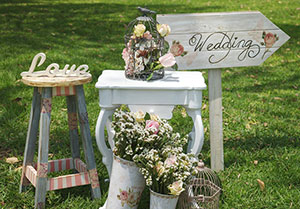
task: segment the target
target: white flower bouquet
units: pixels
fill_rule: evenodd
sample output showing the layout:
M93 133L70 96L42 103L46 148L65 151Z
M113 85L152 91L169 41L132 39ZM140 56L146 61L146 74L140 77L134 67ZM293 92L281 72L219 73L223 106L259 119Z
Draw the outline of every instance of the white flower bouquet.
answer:
M112 122L112 127L115 132L114 141L115 139L115 146L113 150L115 155L126 160L133 161L134 156L142 153L146 149L151 147L155 147L160 148L166 144L173 135L172 131L172 127L168 124L166 120L161 119L154 115L146 114L140 111L135 113L119 110L114 113L114 119Z
M114 118L112 123L112 127L115 132L115 146L113 150L115 155L127 160L135 162L146 181L146 185L153 191L158 193L165 194L179 195L184 190L183 185L189 176L198 172L196 168L198 163L193 154L186 154L183 152L183 148L187 143L187 137L180 137L180 133L174 133L172 128L165 119L161 119L155 115L146 114L140 111L135 113L120 110L114 113Z
M140 170L146 180L146 185L149 186L152 191L162 194L169 194L178 196L184 189L184 184L188 177L197 173L197 161L193 154L184 154L182 146L187 142L187 138L180 138L179 134L176 134L176 137L170 139L170 143L165 144L162 148L156 148L144 149L142 153L134 156L134 161L140 168Z

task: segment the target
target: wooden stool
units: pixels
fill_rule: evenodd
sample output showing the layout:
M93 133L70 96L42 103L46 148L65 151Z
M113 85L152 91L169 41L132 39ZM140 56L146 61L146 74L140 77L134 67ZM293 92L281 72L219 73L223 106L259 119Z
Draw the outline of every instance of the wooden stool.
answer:
M101 198L100 189L93 150L84 93L83 84L91 81L91 76L87 77L57 77L53 78L45 77L23 77L22 82L27 85L34 86L33 98L29 124L26 142L20 188L20 192L24 191L26 186L31 183L36 188L35 195L35 208L45 208L45 201L46 191L54 190L83 185L90 184L93 198ZM55 96L66 96L68 113L68 119L72 158L48 161L48 152L52 98ZM78 113L86 164L80 160L80 155L78 133L78 124L77 115ZM66 175L53 178L47 178L48 173L60 171L70 169L74 169L78 171L76 174ZM33 161L35 150L35 144L39 127L40 127L39 136L38 158L36 166Z

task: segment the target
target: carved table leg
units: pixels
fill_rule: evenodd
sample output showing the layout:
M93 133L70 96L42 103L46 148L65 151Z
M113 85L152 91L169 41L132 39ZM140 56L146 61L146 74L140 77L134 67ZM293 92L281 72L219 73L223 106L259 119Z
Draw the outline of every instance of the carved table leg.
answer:
M107 118L106 127L107 132L108 136L108 141L111 149L115 148L114 147L114 139L115 131L113 130L111 125L112 121L112 115Z
M95 134L96 136L96 141L99 149L102 155L102 161L107 168L109 176L110 177L111 176L111 172L113 159L113 155L112 150L107 147L105 140L105 130L106 124L108 128L109 126L110 125L106 123L111 121L110 120L109 118L110 118L114 112L116 108L117 107L113 107L109 108L102 108L101 110L97 121ZM110 145L112 145L112 138L110 141ZM109 134L109 138L110 137L112 136L110 132ZM109 130L107 131L111 132L111 130Z
M188 149L188 153L199 154L202 148L204 141L204 131L201 114L201 109L188 109L187 107L187 112L189 116L193 119L194 125L194 127L192 132L190 135L192 139L189 144ZM194 130L194 134L193 132Z

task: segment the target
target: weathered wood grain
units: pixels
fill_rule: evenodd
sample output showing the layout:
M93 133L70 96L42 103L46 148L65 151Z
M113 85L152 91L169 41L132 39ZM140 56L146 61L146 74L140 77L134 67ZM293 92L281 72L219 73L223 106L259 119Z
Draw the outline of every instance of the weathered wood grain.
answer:
M41 106L41 96L38 91L38 88L35 87L33 93L33 97L30 115L29 123L26 141L22 171L21 180L19 191L20 193L26 190L25 186L29 183L25 176L26 172L26 166L32 164L34 158L35 148L35 143L37 139L37 134L39 129L39 125Z
M222 98L221 75L221 69L212 69L208 71L208 78L209 100L209 109L210 131L210 136L211 158L211 168L216 171L224 170L224 166L223 145L223 138L222 115Z
M230 12L228 13L174 14L158 15L157 18L160 23L164 23L170 25L171 29L171 34L165 38L169 43L172 48L172 41L179 41L187 53L185 57L176 57L179 70L198 69L223 68L228 67L255 66L261 64L289 39L289 36L282 31L274 24L269 20L260 12ZM267 44L263 37L263 33L276 35L277 38Z
M76 96L67 96L66 99L67 103L68 115L69 131L70 139L71 150L73 161L77 158L80 158L80 148L79 144L78 127L77 111L76 102Z
M52 88L48 87L44 88L42 88L42 98L40 124L39 144L38 151L37 174L36 184L35 199L35 208L45 208L45 202L47 187L47 182L48 162L48 158L49 140L50 132L51 110L51 106Z
M82 85L91 81L92 81L92 76L90 75L86 77L52 77L54 78L46 77L22 77L21 81L25 84L30 86L41 87L46 87L65 86L69 86Z
M92 182L91 185L92 194L93 198L101 198L100 188L96 167L93 148L92 145L92 141L89 124L88 119L88 115L85 100L84 90L82 85L78 85L77 87L76 85L76 96L80 126L81 134L85 156L87 167L90 173L90 177ZM90 172L93 171L92 173Z

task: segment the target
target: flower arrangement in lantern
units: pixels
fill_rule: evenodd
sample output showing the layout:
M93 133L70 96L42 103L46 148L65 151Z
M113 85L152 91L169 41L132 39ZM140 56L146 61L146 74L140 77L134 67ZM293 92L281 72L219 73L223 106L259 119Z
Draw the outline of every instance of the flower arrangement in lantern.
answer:
M164 68L168 67L172 67L176 68L176 61L174 56L171 52L167 53L169 49L169 45L164 39L164 37L168 36L171 31L170 27L166 24L160 24L155 21L150 15L156 12L143 8L139 8L143 15L130 22L127 28L127 31L125 35L125 48L123 49L122 56L125 62L125 76L130 79L141 80L154 80L163 78L164 74Z

